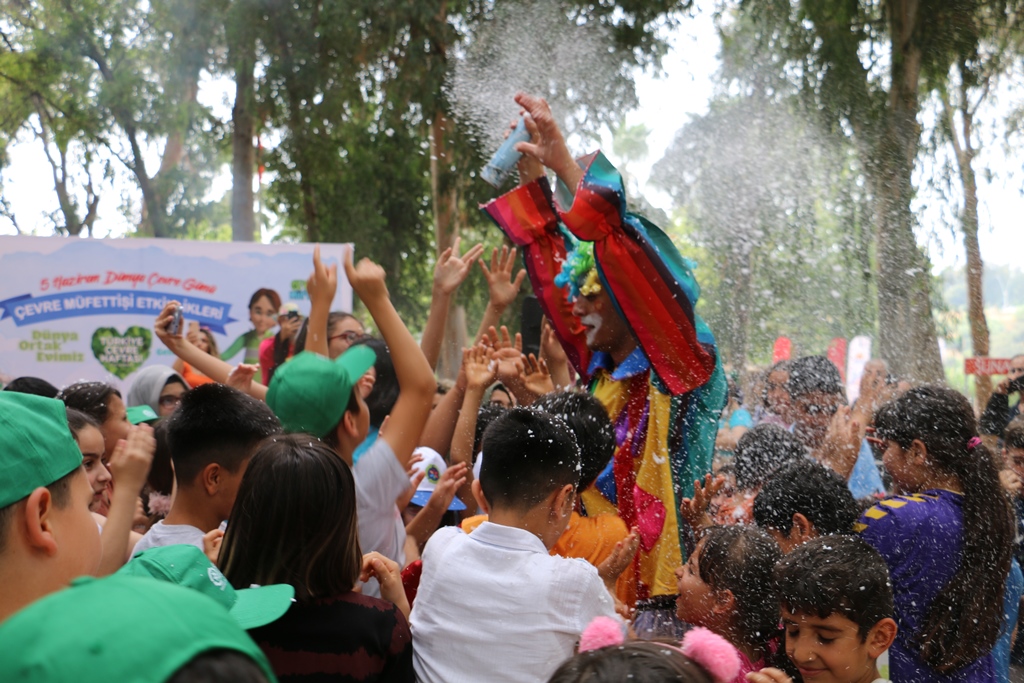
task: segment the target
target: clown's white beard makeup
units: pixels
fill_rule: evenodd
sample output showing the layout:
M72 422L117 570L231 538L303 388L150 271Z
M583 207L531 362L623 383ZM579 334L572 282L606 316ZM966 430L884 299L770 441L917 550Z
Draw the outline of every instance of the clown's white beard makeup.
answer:
M592 346L596 335L600 331L603 321L602 317L595 313L590 313L581 317L580 322L585 326L585 337L588 347Z

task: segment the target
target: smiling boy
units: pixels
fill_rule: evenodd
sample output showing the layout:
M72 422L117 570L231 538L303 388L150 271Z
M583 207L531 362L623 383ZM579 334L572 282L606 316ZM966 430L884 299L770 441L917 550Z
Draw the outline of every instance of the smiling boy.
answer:
M788 554L775 566L775 578L779 592L787 655L797 668L806 683L886 683L887 679L880 675L877 660L891 645L897 633L892 590L886 563L877 551L860 538L849 536L827 536L808 541Z

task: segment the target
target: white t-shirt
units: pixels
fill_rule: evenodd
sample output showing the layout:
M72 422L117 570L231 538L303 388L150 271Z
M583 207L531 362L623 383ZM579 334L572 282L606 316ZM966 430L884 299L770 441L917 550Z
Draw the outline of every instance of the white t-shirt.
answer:
M405 562L404 546L407 534L395 500L411 487L410 478L397 459L390 445L382 438L378 438L374 443L360 458L353 468L356 495L358 534L362 553L375 551L395 561L403 568ZM380 598L379 585L375 579L370 579L362 588L363 594Z
M132 556L150 548L161 547L178 544L187 544L194 545L203 551L204 547L203 539L205 535L203 531L191 525L167 525L161 520L152 526L148 532L139 540L132 552Z
M617 618L613 599L593 566L583 560L551 556L537 536L522 529L485 522L469 535L454 527L441 528L429 539L423 554L423 570L410 621L414 644L414 667L419 683L457 683L483 680L521 683L545 682L561 663L570 657L581 633L595 616Z

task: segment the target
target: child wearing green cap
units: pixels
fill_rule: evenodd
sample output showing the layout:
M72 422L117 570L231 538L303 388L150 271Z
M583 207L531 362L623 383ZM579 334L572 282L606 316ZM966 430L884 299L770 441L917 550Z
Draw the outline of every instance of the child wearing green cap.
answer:
M27 683L61 683L74 680L83 683L125 681L140 683L193 683L197 681L216 681L220 683L273 683L277 680L261 650L221 605L196 590L149 578L116 575L102 579L82 578L74 584L23 609L0 626L0 680Z
M0 587L0 622L32 602L64 587L75 577L96 572L101 556L99 530L88 508L94 494L82 465L82 456L69 430L64 404L57 400L13 392L0 392ZM0 681L11 679L0 674Z
M399 395L389 416L389 425L354 466L360 544L365 552L376 551L404 567L405 529L395 500L410 488L407 466L428 418L437 384L427 359L390 302L383 268L364 258L354 267L350 248L345 253L345 271L352 288L366 306L389 349L400 388ZM374 352L365 346L354 346L334 361L328 359L326 319L336 286L336 267L325 268L316 254L313 273L306 284L311 302L306 349L276 371L265 398L287 432L306 432L321 438L352 467L352 454L369 432L369 411L355 384L377 359ZM380 596L376 581L371 579L362 589L367 595Z

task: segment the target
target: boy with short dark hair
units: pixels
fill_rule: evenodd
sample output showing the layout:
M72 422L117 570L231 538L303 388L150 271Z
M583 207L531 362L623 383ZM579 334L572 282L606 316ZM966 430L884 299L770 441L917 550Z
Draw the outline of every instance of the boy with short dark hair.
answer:
M0 391L0 587L0 622L30 603L64 587L75 577L97 571L101 557L99 529L88 508L94 494L82 465L82 455L69 429L64 405L59 401L34 395Z
M549 551L564 531L572 513L580 474L580 450L570 430L560 419L539 411L516 407L497 419L485 431L480 477L471 484L478 503L490 517L469 536L452 526L438 530L428 542L423 555L423 572L410 620L415 642L414 665L420 683L476 681L483 675L491 681L544 681L571 653L583 629L598 615L616 618L614 601L595 567L586 562L549 555Z
M184 395L178 408L167 420L167 433L177 489L166 519L156 523L136 545L133 554L137 554L151 548L184 543L203 549L203 537L229 517L237 491L249 459L261 440L281 432L280 423L266 404L226 385L212 383L198 387Z
M786 554L806 541L819 536L838 534L850 534L860 512L848 487L841 477L831 469L806 458L781 466L762 487L754 501L753 512L755 523L769 533Z
M775 579L778 589L786 641L786 653L805 679L821 683L884 683L886 679L878 671L877 660L891 645L897 633L892 590L887 565L879 553L862 539L851 536L831 536L811 540L790 552L775 567Z

